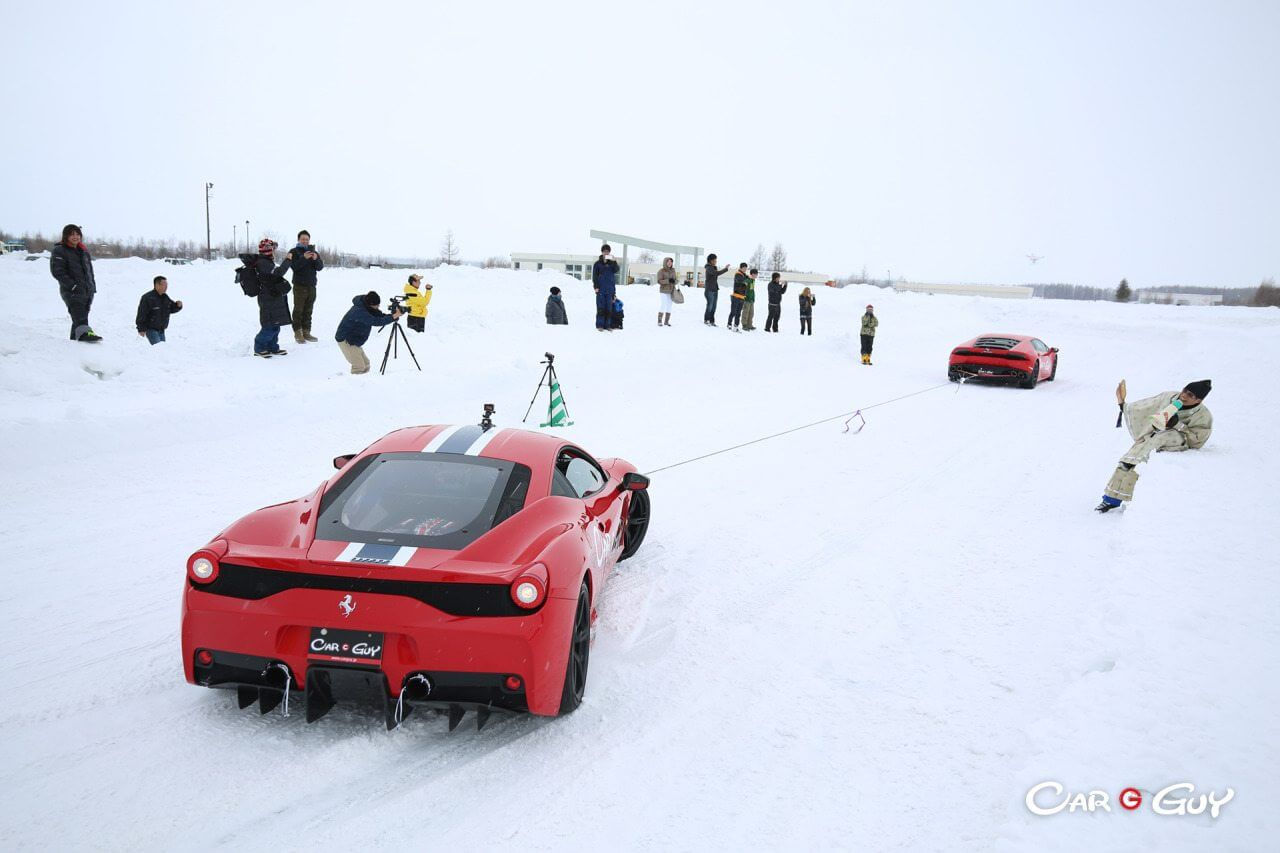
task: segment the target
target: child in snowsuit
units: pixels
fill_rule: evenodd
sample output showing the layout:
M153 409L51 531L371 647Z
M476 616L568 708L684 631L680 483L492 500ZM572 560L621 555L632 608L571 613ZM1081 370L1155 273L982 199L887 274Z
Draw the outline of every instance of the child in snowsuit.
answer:
M624 304L621 299L615 298L612 304L611 324L610 328L618 330L623 330L624 312Z
M563 302L560 288L553 286L550 291L546 305L545 314L547 324L556 325L567 325L567 312Z
M409 308L408 328L420 333L425 332L425 321L428 311L428 306L431 299L433 287L430 283L423 283L421 275L411 274L404 288L406 306ZM419 289L425 286L425 291Z
M1212 432L1212 415L1202 402L1211 389L1211 380L1202 380L1190 383L1180 392L1169 391L1129 404L1125 404L1126 388L1123 379L1116 391L1117 400L1134 443L1119 462L1105 489L1101 502L1094 510L1104 513L1121 506L1123 502L1131 500L1138 477L1136 465L1147 461L1152 452L1179 451L1202 448Z

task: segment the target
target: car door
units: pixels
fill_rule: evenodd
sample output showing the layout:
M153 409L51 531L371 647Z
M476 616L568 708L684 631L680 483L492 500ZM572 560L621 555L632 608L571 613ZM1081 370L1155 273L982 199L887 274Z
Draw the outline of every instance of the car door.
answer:
M1033 338L1031 343L1038 356L1040 369L1037 379L1044 379L1051 373L1052 361L1049 355L1049 347L1043 341Z
M621 522L622 494L612 487L609 475L588 453L572 446L566 446L559 451L552 480L552 494L566 494L582 501L580 524L588 549L588 563L592 576L593 589L600 591L621 550L623 527Z

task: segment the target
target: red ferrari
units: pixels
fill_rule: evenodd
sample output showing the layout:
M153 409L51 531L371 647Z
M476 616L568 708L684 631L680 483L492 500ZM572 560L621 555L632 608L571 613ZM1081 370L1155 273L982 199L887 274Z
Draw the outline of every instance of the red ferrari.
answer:
M948 378L952 381L977 379L999 381L1016 381L1024 388L1033 388L1041 381L1055 380L1058 363L1058 348L1048 346L1038 338L1022 335L998 334L984 334L964 343L951 350L948 368Z
M595 605L613 566L636 553L648 531L648 480L623 459L595 459L583 449L552 435L488 426L418 426L389 433L361 452L335 458L337 473L303 498L257 510L234 523L188 559L181 633L185 679L196 685L234 689L242 708L257 702L263 714L301 693L308 723L320 718L340 700L374 696L390 730L416 706L448 711L450 730L472 709L482 727L494 709L554 716L574 711L584 698Z

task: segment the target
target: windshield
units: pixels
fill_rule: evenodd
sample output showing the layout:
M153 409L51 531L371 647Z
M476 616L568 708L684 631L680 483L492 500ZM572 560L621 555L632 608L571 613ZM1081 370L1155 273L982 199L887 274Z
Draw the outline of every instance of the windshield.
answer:
M371 542L455 550L465 546L522 507L531 475L528 467L510 462L449 454L389 453L364 459L325 496L317 529L316 539Z

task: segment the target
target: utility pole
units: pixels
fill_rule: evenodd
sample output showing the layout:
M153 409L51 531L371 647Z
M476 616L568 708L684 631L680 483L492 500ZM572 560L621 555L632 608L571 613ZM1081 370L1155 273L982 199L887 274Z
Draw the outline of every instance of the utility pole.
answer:
M249 243L250 239L250 233L249 229L250 225L250 221L246 219L245 223L246 243L246 253L250 253L251 251Z
M206 238L207 246L206 259L212 261L211 236L210 213L209 198L210 200L210 191L213 187L212 182L206 182L205 189L206 193L205 197L206 205Z
M233 249L233 253L238 252L238 225L233 225L233 241L232 245Z

